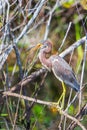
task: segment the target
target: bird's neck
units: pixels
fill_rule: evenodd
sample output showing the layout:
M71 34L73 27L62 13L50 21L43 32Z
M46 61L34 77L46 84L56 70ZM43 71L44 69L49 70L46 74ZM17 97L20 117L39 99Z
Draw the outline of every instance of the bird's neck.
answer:
M46 53L45 52L41 52L39 55L40 62L41 62L44 67L50 71L51 71L51 66L52 66L49 58L46 58Z

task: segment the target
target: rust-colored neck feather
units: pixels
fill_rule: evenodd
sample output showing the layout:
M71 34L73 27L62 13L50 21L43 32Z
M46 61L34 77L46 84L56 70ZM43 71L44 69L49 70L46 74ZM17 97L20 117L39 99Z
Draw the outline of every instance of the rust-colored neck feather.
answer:
M43 46L39 53L39 57L40 61L44 67L48 69L50 71L51 71L51 67L52 65L49 57L47 60L46 55L47 54L49 54L50 53L52 49L52 45L51 42L47 41L46 41Z

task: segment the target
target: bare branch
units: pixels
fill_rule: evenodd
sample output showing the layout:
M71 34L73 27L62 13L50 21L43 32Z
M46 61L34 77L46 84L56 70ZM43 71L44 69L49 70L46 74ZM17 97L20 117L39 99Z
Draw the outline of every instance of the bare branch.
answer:
M80 90L81 90L83 82L84 73L86 60L87 47L87 39L86 37L85 46L84 54L83 61L82 70L80 83ZM82 91L80 91L79 96L79 110L80 110L82 102Z
M63 40L62 41L61 45L58 50L60 50L63 46L65 42L66 38L67 37L71 27L72 23L73 22L70 22L67 30Z

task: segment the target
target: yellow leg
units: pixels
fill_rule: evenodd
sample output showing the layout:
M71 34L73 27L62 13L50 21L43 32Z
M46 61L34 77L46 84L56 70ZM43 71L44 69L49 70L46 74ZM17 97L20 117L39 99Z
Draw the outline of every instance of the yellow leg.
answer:
M65 96L66 91L65 86L63 81L62 83L63 91L57 103L57 106L58 104L61 108L62 110L64 108Z
M52 103L53 106L52 109L55 108L57 109L57 112L58 110L60 114L62 114L61 111L64 107L65 97L65 95L66 91L64 82L62 82L63 91L57 103ZM54 109L54 110L55 110L56 109Z

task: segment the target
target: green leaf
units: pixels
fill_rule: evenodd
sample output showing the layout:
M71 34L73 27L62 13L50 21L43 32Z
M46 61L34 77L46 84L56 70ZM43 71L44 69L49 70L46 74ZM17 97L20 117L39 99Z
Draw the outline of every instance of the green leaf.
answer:
M64 2L63 7L68 8L69 8L74 4L74 0L69 0L66 2Z
M79 46L77 49L78 57L77 62L76 69L78 69L79 65L82 60L83 56L83 51L82 46ZM79 23L76 23L75 26L75 28L76 40L79 40L81 36L80 37L81 29ZM74 14L74 18L77 18L79 16L75 15Z
M0 116L5 117L9 115L7 114L4 113L0 114Z
M71 105L68 110L68 113L71 115L73 115L74 111L74 107L75 106Z

